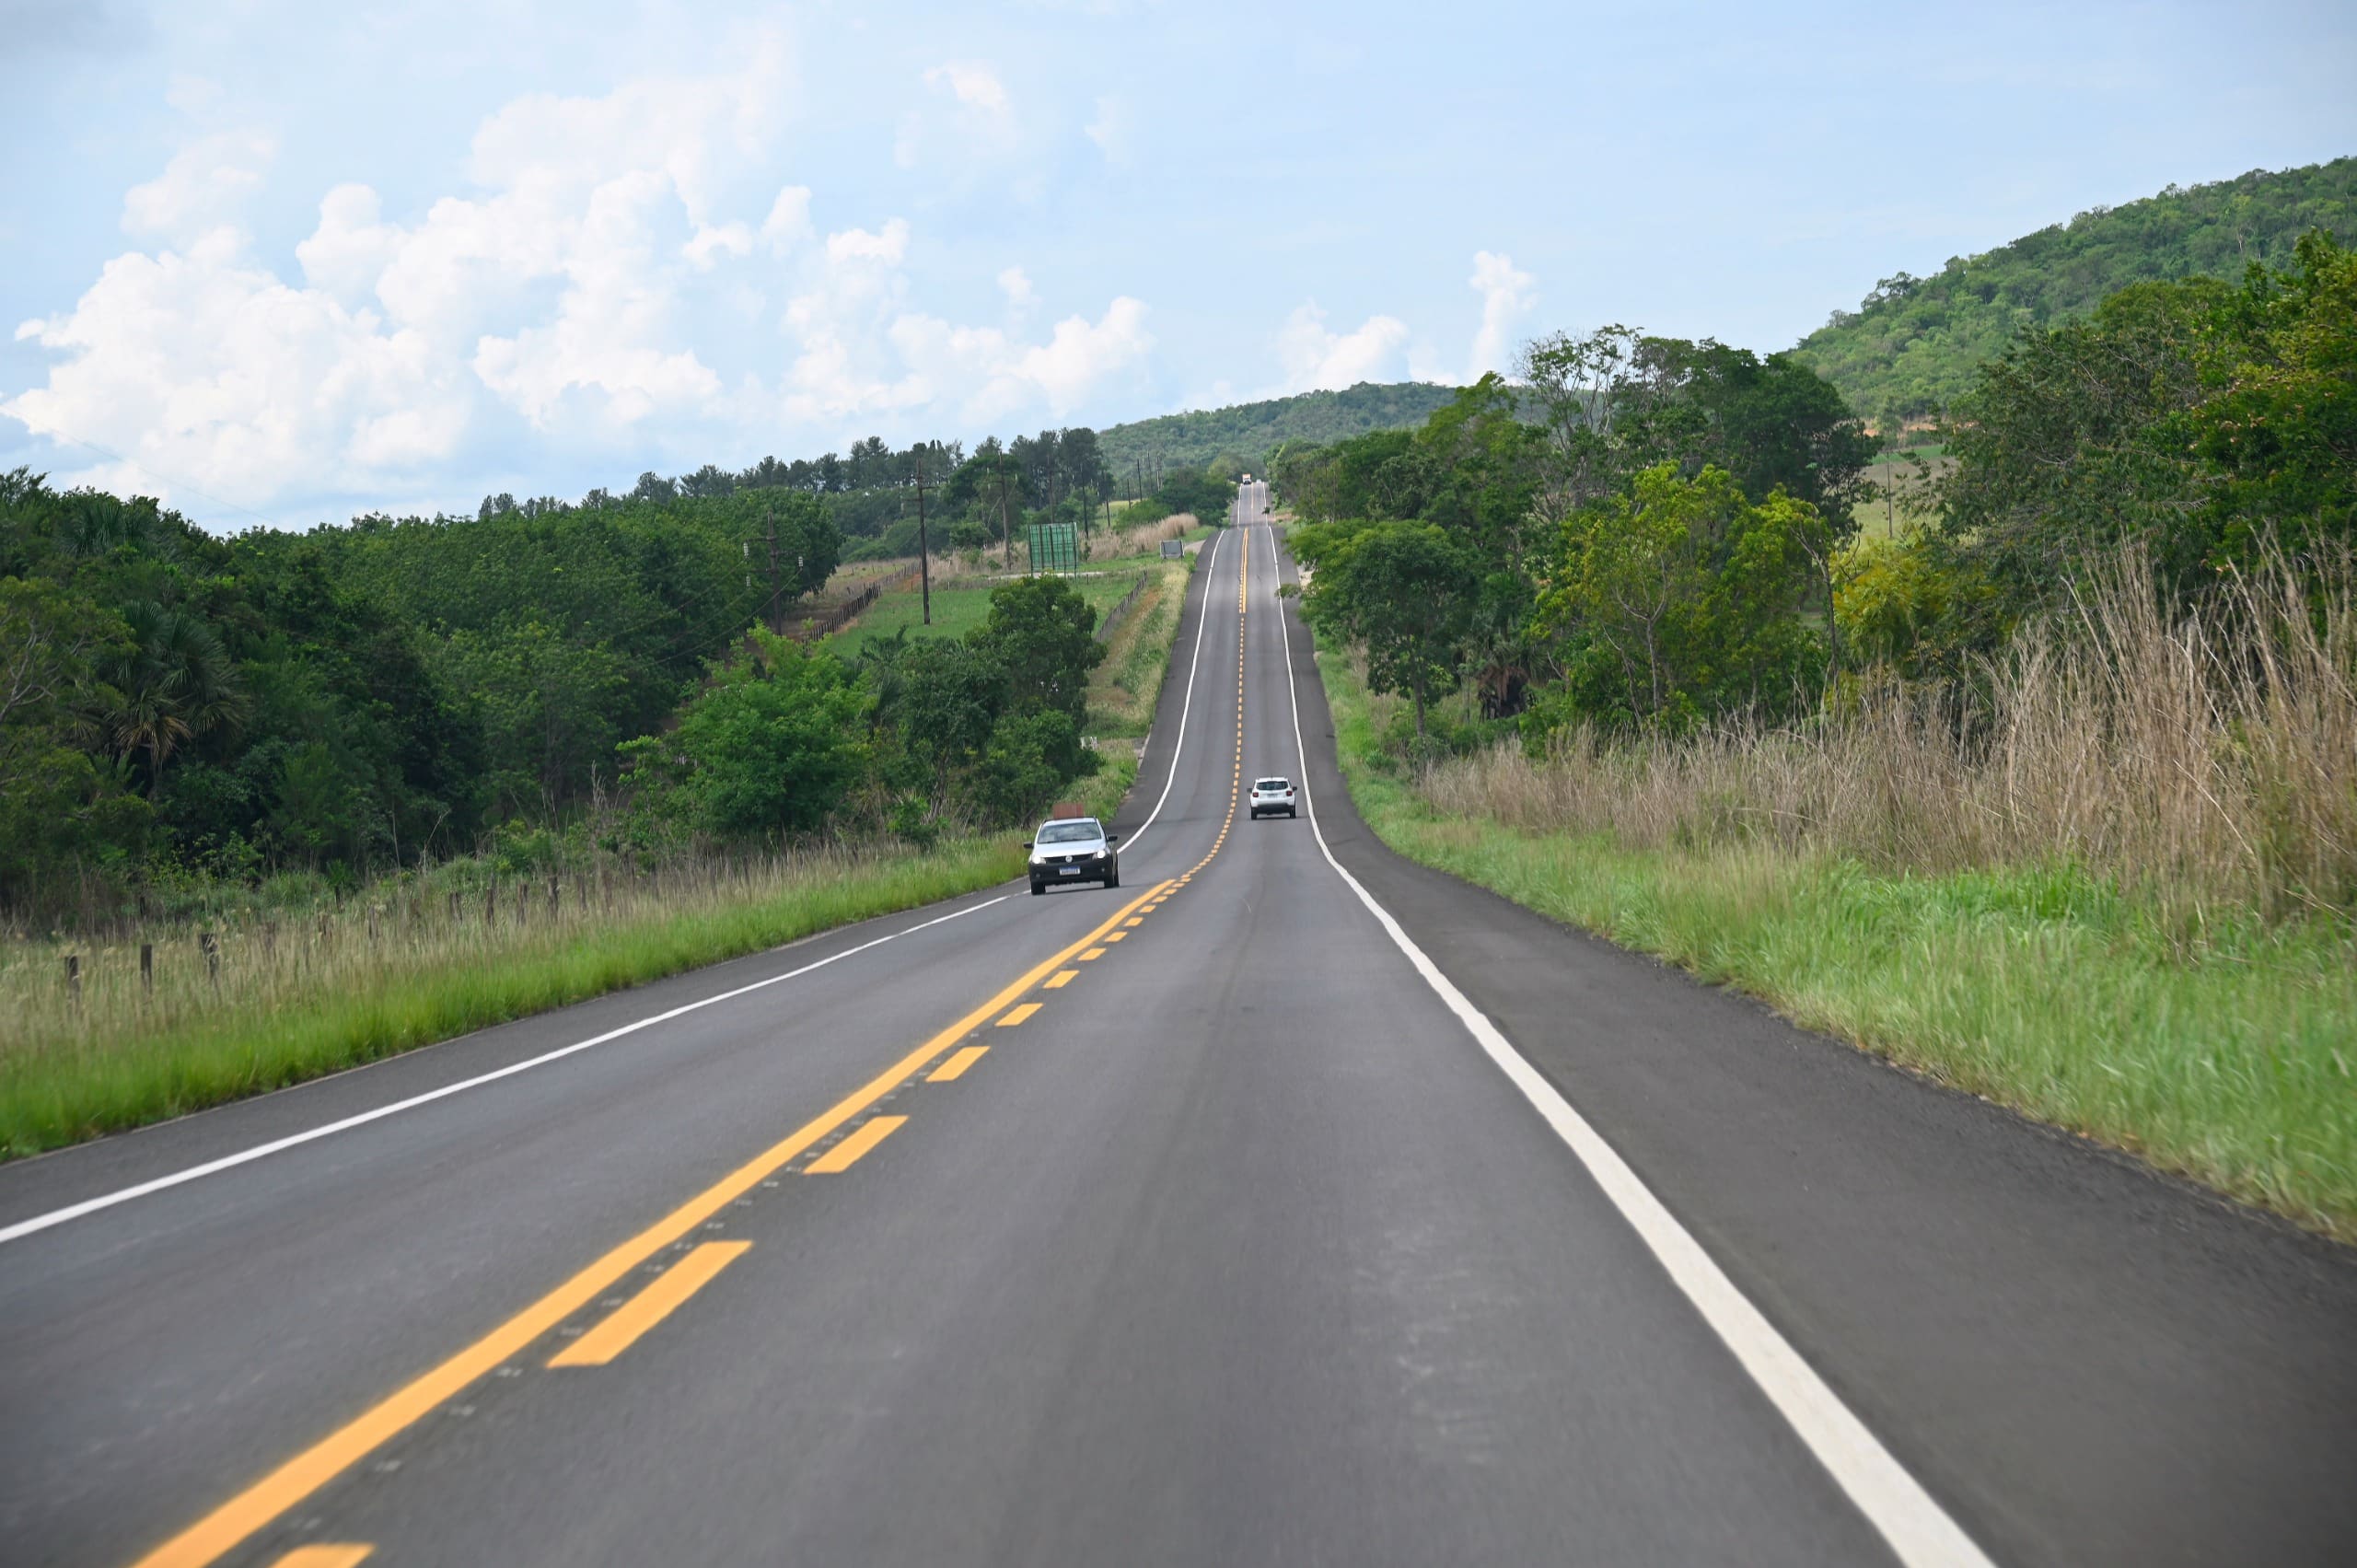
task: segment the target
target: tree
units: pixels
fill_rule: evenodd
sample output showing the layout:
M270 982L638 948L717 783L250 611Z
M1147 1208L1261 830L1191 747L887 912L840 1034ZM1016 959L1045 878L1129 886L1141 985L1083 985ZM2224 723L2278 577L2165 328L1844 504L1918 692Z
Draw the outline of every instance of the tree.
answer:
M1462 676L1461 658L1469 615L1478 584L1478 561L1463 542L1440 527L1420 522L1388 521L1358 527L1329 523L1295 535L1295 553L1315 566L1304 607L1317 623L1364 647L1370 687L1376 691L1404 693L1412 700L1417 741L1425 740L1429 702L1456 689Z
M1756 505L1747 502L1729 473L1711 466L1689 481L1666 462L1638 475L1632 492L1583 509L1563 525L1562 555L1538 602L1541 632L1569 640L1573 676L1568 700L1573 710L1678 731L1712 716L1746 709L1790 709L1807 697L1818 667L1815 639L1796 617L1814 574L1812 550L1823 551L1823 526L1813 506L1780 492Z
M958 466L952 474L945 494L953 505L987 505L996 515L1000 540L1011 554L1012 516L1026 495L1026 471L1024 464L993 436L979 445L971 457Z
M968 641L925 638L910 644L892 659L888 703L881 709L897 746L896 784L924 786L937 806L949 800L957 780L981 759L1006 703L1007 682L1004 667Z
M0 905L22 909L31 902L44 879L93 858L123 857L139 846L150 818L149 806L130 793L122 771L106 766L93 746L101 715L116 698L99 678L130 653L130 632L119 616L52 583L0 575Z
M151 796L168 761L180 746L220 726L236 723L249 709L246 696L231 661L212 629L191 609L144 602L132 605L125 617L131 634L129 651L120 661L114 683L122 695L109 723L116 749L125 754L145 753Z
M2357 250L2343 248L2319 231L2298 239L2292 267L2281 274L2252 268L2238 294L2223 307L2221 323L2201 355L2202 399L2189 419L2189 449L2213 479L2200 521L2209 539L2209 563L2214 567L2255 565L2270 540L2297 555L2357 545Z
M620 749L642 809L725 842L773 842L819 830L838 810L865 763L863 736L870 698L849 669L829 651L813 650L755 628L745 654L712 668L707 685L683 706L673 732L628 741Z
M1088 427L1077 426L1062 431L1055 458L1066 494L1085 500L1089 516L1112 493L1112 475L1100 448L1097 433Z
M970 645L1004 672L1009 711L1019 714L1043 711L1063 713L1076 727L1085 720L1086 677L1105 656L1106 647L1094 637L1097 613L1068 582L1055 577L1023 577L994 589L987 620L968 634Z
M2089 317L2049 331L2027 331L1983 372L1945 433L1955 466L1938 487L1942 529L1998 584L2003 607L2018 615L2072 580L2083 561L2134 539L2148 544L2163 578L2183 592L2202 575L2212 531L2200 525L2202 485L2185 435L2168 431L2202 396L2200 354L2229 291L2210 280L2132 285L2107 299Z

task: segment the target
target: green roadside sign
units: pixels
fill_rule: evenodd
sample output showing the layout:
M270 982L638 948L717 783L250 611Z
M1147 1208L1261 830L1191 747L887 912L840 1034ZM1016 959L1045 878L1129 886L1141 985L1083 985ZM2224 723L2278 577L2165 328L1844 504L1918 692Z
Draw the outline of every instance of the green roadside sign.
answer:
M1033 524L1027 526L1030 567L1034 574L1076 572L1079 563L1076 528L1071 524Z

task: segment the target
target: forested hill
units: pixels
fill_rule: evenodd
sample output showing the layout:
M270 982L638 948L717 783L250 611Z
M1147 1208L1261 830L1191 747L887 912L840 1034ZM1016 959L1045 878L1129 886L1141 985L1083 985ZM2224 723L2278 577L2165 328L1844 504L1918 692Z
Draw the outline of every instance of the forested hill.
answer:
M1144 468L1206 465L1225 459L1248 469L1285 440L1298 440L1322 444L1376 430L1416 427L1454 396L1456 389L1431 383L1362 384L1341 390L1322 390L1260 402L1167 415L1114 426L1099 434L1100 447L1116 474L1127 482L1134 464Z
M1794 352L1838 387L1853 408L1870 418L1927 415L1946 407L2023 325L2050 326L2084 314L2110 293L2132 283L2208 275L2237 280L2249 261L2284 267L2299 234L2321 226L2344 244L2357 241L2357 157L2280 172L2254 171L2233 180L2180 189L2110 209L2097 208L1976 257L1951 259L1939 273L1922 279L1899 273L1879 284L1856 312L1838 311Z

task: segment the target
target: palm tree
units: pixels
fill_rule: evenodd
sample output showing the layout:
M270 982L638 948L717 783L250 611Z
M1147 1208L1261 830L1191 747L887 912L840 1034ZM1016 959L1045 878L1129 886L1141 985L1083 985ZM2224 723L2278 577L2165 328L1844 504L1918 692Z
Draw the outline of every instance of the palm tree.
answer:
M188 609L145 602L132 606L125 615L133 643L116 684L123 696L109 725L119 754L145 753L151 796L170 757L179 747L218 726L242 721L250 705L238 680L232 661L209 626Z

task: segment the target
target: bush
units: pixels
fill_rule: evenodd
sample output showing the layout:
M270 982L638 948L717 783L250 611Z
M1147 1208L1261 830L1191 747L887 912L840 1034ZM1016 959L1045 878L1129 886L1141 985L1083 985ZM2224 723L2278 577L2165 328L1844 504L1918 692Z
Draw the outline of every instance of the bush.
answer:
M773 840L815 830L828 822L863 771L865 758L862 737L870 699L850 671L830 652L811 649L758 629L750 633L750 652L711 671L710 684L682 709L677 728L668 736L647 737L621 747L640 811L721 840Z

